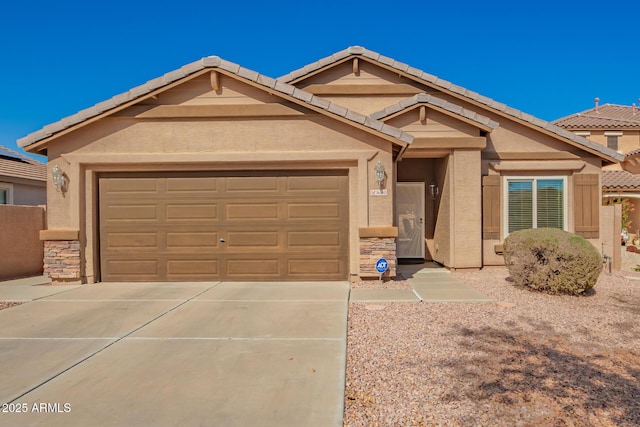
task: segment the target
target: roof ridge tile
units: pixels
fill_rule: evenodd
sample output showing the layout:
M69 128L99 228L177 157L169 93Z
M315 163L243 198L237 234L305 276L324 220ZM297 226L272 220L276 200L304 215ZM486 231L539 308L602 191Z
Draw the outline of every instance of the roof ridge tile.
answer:
M276 79L260 74L256 82L266 87L273 88L271 89L275 88L275 87L277 83Z
M547 122L542 120L536 119L532 115L528 114L487 97L453 84L452 83L413 67L409 66L406 70L395 68L399 71L418 78L426 82L434 84L440 88L462 96L466 98L480 103L507 115L523 120L532 125L536 126L549 130L546 126ZM393 68L398 62L363 47L362 53L356 53L355 49L352 54L359 54ZM602 146L595 147L590 144L584 144L588 140L584 138L578 140L570 139L570 140L579 144L584 145L589 148L594 149L604 155L620 161L620 155L614 151ZM305 75L295 71L287 76L295 75L296 79ZM551 131L564 138L568 137L553 130ZM322 67L332 65L324 63ZM318 67L313 70L315 71L321 67ZM493 124L498 122L491 121Z

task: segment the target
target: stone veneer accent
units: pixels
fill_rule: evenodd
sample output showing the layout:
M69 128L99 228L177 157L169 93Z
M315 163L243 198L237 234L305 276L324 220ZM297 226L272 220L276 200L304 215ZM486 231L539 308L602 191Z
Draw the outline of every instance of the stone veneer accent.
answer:
M70 279L80 280L80 244L78 240L44 240L44 274L49 277L55 282L59 282L70 281Z
M376 269L376 263L378 259L384 258L389 262L389 267L382 277L396 277L396 271L397 262L396 253L396 237L364 237L360 236L360 277L379 277L380 275Z

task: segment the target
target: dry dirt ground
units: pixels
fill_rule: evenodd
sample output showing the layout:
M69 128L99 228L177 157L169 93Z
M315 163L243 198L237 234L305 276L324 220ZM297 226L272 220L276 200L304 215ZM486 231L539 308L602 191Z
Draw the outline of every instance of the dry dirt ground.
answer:
M622 426L640 425L640 279L640 274L628 271L601 275L594 292L586 296L551 296L516 287L506 280L508 273L505 268L489 268L481 271L451 273L456 277L493 299L492 303L349 303L347 379L344 422L346 426ZM385 282L384 287L407 287L404 281ZM373 288L373 282L353 285Z

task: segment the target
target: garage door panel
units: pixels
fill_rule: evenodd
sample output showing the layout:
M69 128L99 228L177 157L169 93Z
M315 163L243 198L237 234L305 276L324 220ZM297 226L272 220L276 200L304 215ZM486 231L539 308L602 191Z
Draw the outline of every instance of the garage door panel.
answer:
M203 277L203 276L211 278L217 277L219 273L219 262L216 260L179 260L169 259L167 263L166 271L168 276L180 277L184 279L196 277Z
M226 193L232 197L240 195L241 196L246 197L247 193L258 193L265 194L263 193L271 194L279 192L279 177L266 177L230 177L226 179Z
M171 202L166 205L166 217L167 221L182 221L186 220L191 221L214 221L218 220L218 204L208 204L186 203Z
M166 232L166 247L168 250L189 249L193 249L197 251L208 249L214 250L219 247L218 232L193 231L195 232Z
M212 253L219 248L219 242L218 233L201 231L199 232L168 232L165 230L160 230L145 232L134 232L126 231L111 231L103 233L103 249L109 252L115 253L136 251L163 251L168 253L175 252L192 252L196 253L205 250ZM135 228L139 230L140 226Z
M334 176L329 172L297 172L260 172L261 176L241 176L243 172L232 172L230 177L220 173L167 172L130 174L107 174L99 178L100 263L102 280L136 281L191 280L345 280L348 273L348 179L346 175Z
M192 197L196 192L199 195L216 195L219 191L219 179L215 177L191 177L175 178L167 178L167 193L173 197L178 197L182 196L187 197Z
M226 233L226 246L231 249L238 248L242 248L251 250L258 249L256 250L276 249L280 247L280 233L277 229L273 231L231 231Z
M298 219L318 219L322 220L331 219L338 220L341 216L340 203L327 203L307 202L305 203L289 203L287 207L287 219L295 220Z
M107 239L106 246L108 250L121 250L125 249L128 250L136 248L136 249L153 248L157 247L158 243L158 233L156 232L138 233L126 232L107 233Z
M154 178L138 178L134 179L126 178L111 178L104 189L105 193L111 196L120 196L124 194L128 195L140 193L150 194L149 193L158 194L161 181Z
M235 258L226 260L226 276L229 278L243 279L259 277L266 278L277 278L282 276L280 269L280 259L276 258L265 258L253 259Z
M287 189L291 192L300 192L304 194L330 192L332 194L341 189L341 177L337 176L295 176L293 177L287 177Z
M264 220L268 219L273 220L278 220L280 211L278 203L228 203L226 209L226 220L232 221L237 220L247 221L252 220Z
M288 247L300 250L308 249L313 250L319 247L326 249L340 250L339 249L342 243L342 233L339 231L287 231L287 237Z
M107 265L109 275L114 277L123 276L129 277L130 276L157 276L159 272L159 261L156 259L112 259L107 262Z
M128 222L133 221L157 221L159 218L159 206L148 204L149 205L122 204L115 204L108 207L106 220L109 222L124 221Z

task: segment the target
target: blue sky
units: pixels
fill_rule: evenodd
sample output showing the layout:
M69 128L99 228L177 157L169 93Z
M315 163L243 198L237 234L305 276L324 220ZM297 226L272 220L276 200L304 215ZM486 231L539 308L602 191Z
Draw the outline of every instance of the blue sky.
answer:
M5 3L0 20L2 98L0 102L0 144L16 149L16 140L44 126L205 56L216 55L274 78L352 45L361 45L548 121L593 107L593 98L600 97L600 102L628 105L640 99L640 54L637 41L640 30L640 2L631 0L602 2L590 0L487 1L342 1L308 2L278 1L157 1L115 0L107 2L37 0Z

